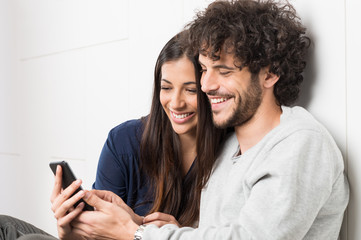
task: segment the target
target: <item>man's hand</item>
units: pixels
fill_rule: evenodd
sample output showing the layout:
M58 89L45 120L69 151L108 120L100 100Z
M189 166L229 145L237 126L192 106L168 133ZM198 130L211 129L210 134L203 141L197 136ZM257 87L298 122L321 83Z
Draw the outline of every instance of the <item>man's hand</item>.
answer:
M95 211L86 211L81 214L72 222L73 230L76 234L79 234L86 238L97 239L108 239L131 240L134 238L134 234L139 226L133 219L134 218L140 217L133 212L118 196L111 192L105 191L93 190L85 193L84 199L87 203L95 208Z
M132 219L136 224L141 225L143 222L143 217L140 216L135 213L134 212L119 196L110 191L100 190L91 190L93 191L89 191L94 194L101 199L108 202L116 204L118 206L123 208L132 218Z

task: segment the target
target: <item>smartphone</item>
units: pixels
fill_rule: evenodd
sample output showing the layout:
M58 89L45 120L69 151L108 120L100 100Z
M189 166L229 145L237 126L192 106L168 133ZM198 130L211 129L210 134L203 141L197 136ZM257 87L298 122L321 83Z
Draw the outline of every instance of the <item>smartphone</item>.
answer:
M56 172L57 165L60 165L62 168L62 188L65 189L73 182L77 179L76 178L69 165L66 161L61 161L57 162L53 162L49 163L49 165L55 176ZM87 211L91 211L95 209L94 208L86 203L83 199L81 199L76 203L74 205L75 208L80 202L84 202L85 204L83 210ZM71 196L71 197L81 190L83 190L82 189L81 185Z

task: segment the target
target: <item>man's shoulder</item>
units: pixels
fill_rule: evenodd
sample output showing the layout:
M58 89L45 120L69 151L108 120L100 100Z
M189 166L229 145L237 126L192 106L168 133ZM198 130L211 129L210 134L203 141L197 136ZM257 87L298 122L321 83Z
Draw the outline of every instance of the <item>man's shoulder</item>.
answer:
M327 134L328 136L328 132L324 126L317 120L315 118L311 113L302 107L297 106L291 107L284 107L283 105L282 110L283 112L281 116L281 122L280 126L286 131L296 132L297 131L311 131L318 132L321 134Z
M326 148L331 153L338 159L342 159L339 147L337 145L334 139L328 130L305 109L301 107L293 107L291 108L287 107L283 107L284 115L283 123L281 120L280 128L276 137L279 140L274 142L279 142L284 141L293 142L293 146L297 143L304 147L304 145L310 146L312 148L319 144Z

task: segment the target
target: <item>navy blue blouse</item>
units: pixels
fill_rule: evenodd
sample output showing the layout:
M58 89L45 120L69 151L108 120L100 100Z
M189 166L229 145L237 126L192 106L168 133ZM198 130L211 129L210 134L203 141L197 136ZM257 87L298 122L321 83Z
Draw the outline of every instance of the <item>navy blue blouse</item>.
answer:
M101 153L96 174L96 179L93 185L93 189L108 190L113 192L122 198L125 203L135 211L138 215L143 216L149 211L153 203L153 194L149 189L149 185L143 176L143 183L142 180L139 168L140 142L143 130L143 126L142 122L139 118L138 120L130 120L117 126L110 131Z

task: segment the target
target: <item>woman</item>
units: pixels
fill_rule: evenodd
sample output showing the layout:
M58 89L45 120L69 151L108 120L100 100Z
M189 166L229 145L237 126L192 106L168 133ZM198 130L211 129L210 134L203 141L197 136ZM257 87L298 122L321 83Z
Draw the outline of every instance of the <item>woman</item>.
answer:
M152 223L160 226L168 223L172 223L182 226L193 226L197 223L199 212L200 193L210 174L219 144L224 132L213 127L211 114L207 97L201 92L199 83L200 69L196 58L188 54L185 40L187 36L187 32L182 32L171 39L160 52L155 68L153 97L150 114L142 119L128 121L112 129L104 146L99 161L96 180L92 188L112 191L121 197L126 204L138 215L147 217L138 219L146 224ZM61 195L61 186L55 184L53 193L51 197L53 211L58 221L59 238L62 238L69 227L71 214L76 215L77 209L70 214L66 208L68 202L67 198L63 198L66 190ZM58 169L58 180L62 169Z
M96 179L92 188L112 191L121 197L126 204L137 214L146 217L137 219L146 224L152 223L160 226L170 222L182 226L194 226L197 222L199 213L200 193L210 174L223 132L214 128L207 96L201 92L199 83L200 69L195 57L188 55L186 42L187 32L182 32L171 39L160 52L155 68L153 99L150 114L146 117L139 120L131 120L120 125L111 130L100 157ZM60 188L55 189L52 199L54 212L59 222L70 222L67 212L65 198L61 194ZM69 232L69 226L64 223L65 229L59 229L59 234L61 238L60 232Z
M150 114L146 118L126 122L111 130L100 157L96 179L93 188L112 191L121 197L128 206L141 216L155 212L162 212L174 216L182 226L190 226L197 222L199 211L200 190L210 173L217 149L221 132L213 127L210 111L205 107L208 103L206 96L202 93L196 80L200 78L200 68L195 57L187 55L187 48L185 42L186 33L182 32L171 39L164 47L158 57L155 68L153 97ZM197 135L199 140L197 151ZM198 159L194 162L197 155Z

